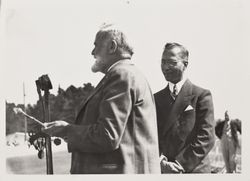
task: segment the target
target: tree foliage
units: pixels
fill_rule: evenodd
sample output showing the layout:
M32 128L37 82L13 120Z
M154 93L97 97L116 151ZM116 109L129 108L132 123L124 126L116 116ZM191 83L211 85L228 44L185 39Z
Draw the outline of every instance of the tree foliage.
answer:
M23 132L24 130L24 117L19 115L16 115L13 110L14 107L18 107L23 109L25 107L22 105L15 105L14 103L10 103L6 102L5 105L6 103L6 135L11 133L18 132Z
M89 95L94 89L90 82L82 85L84 86L77 88L72 85L65 90L59 87L56 95L50 94L49 98L50 114L51 120L64 120L70 123L74 121L82 103L86 100ZM6 102L6 135L16 132L24 132L25 127L24 118L23 114L16 114L12 111L14 107L19 107L24 109L24 105L15 105L14 103L10 103ZM43 116L42 102L39 100L33 105L28 104L26 107L26 113L30 115L43 122L44 119ZM28 132L36 132L40 130L41 126L35 122L31 121L27 117L27 126Z

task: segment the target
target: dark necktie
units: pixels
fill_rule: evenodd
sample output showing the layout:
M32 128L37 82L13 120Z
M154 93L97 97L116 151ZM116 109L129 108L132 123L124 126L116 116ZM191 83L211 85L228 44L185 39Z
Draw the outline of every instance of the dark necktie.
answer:
M172 95L175 100L178 94L178 92L176 84L175 84L173 88L173 90Z

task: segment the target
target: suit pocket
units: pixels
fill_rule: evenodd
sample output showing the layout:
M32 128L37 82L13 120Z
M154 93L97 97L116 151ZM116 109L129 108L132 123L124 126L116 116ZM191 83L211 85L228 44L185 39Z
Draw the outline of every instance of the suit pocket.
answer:
M193 110L188 110L190 111L186 111L181 114L177 122L177 124L178 134L181 139L181 140L185 140L192 131L194 129L195 121L195 111Z
M182 114L186 115L184 114L188 114L194 112L194 109L190 109L192 110L187 110L182 113Z
M184 112L179 116L179 117L178 121L180 125L187 125L187 124L189 125L191 121L192 123L194 119L195 121L195 111L193 110L189 110Z

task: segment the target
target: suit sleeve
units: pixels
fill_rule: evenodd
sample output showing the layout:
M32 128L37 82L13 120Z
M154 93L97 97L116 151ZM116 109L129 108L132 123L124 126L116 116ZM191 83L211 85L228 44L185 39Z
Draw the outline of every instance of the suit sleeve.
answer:
M177 155L176 160L182 165L186 172L191 172L207 155L214 145L215 140L214 127L214 114L212 98L210 91L205 90L202 95L198 98L196 106L196 131L194 136L194 140L188 145Z
M118 148L119 144L127 123L128 118L130 114L132 106L132 101L130 91L130 81L128 75L116 74L110 76L109 80L106 85L103 91L103 98L99 106L99 116L97 121L93 121L97 123L86 126L80 125L70 125L67 130L68 140L68 147L69 153L76 150L82 152L106 152L114 150ZM93 113L97 112L95 110Z

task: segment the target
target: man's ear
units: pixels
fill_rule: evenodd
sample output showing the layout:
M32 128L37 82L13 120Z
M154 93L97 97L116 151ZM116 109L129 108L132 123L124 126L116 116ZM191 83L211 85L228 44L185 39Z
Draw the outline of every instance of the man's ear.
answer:
M184 65L187 69L188 63L188 61L184 61Z
M117 49L118 45L117 47L117 42L114 40L113 39L110 43L109 48L109 53L115 53Z

